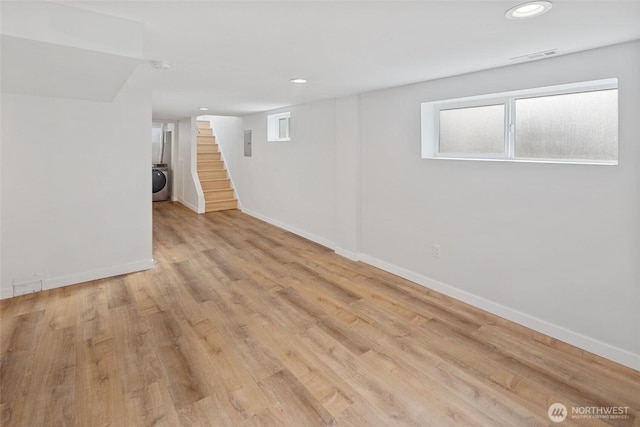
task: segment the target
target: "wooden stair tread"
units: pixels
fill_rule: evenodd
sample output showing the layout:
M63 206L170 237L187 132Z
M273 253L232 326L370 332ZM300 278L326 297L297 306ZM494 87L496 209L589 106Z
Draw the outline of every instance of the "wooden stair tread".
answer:
M233 189L232 184L230 179L226 177L222 178L201 178L200 181L203 191L218 190L228 190Z
M198 149L208 149L206 150L214 149L218 150L218 144L216 143L198 143L197 146Z
M205 200L207 195L214 195L217 193L233 192L233 198L235 198L235 193L233 189L231 188L228 188L224 189L202 190L205 196ZM228 200L226 199L215 199L216 201L221 200ZM209 200L212 201L214 200Z
M215 161L219 161L222 160L221 157L221 153L204 153L200 152L196 154L199 162Z
M207 202L205 204L205 212L209 212L225 210L237 209L237 199L228 199L226 200L222 200Z
M203 170L207 168L212 169L224 169L225 167L224 162L220 160L216 161L204 161L198 162L197 166L198 166L197 170Z
M236 199L235 195L235 191L231 188L225 188L227 189L207 190L203 190L204 195L205 199L205 202L216 202L232 200Z
M201 169L197 171L201 180L205 177L207 177L203 179L229 179L227 173L226 169L215 169L203 170Z
M206 201L206 205L207 205L226 204L230 202L236 202L237 204L237 199L235 198L232 199L223 199L210 201Z

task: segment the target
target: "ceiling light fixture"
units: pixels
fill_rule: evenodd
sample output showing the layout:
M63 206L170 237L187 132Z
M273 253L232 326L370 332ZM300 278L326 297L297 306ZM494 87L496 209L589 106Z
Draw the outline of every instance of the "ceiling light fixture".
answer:
M532 1L515 6L509 9L505 14L505 18L514 20L531 18L545 13L552 8L552 3L548 1Z
M163 71L168 70L169 70L171 66L170 65L169 63L162 61L151 61L151 65L154 69Z
M291 81L289 82L294 83L307 83L307 80L302 78L293 78L289 80Z
M206 107L200 107L199 110L202 111L208 111L208 108Z

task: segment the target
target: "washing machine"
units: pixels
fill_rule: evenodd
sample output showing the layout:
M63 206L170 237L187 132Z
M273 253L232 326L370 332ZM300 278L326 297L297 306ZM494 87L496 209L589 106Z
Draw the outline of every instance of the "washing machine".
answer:
M153 166L152 169L152 181L153 201L164 201L169 199L169 176L168 167L164 166Z

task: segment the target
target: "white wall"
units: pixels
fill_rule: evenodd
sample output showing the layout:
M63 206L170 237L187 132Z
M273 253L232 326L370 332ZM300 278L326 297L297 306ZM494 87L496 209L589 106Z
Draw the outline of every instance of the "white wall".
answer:
M178 122L178 131L177 148L178 161L172 164L176 171L175 176L176 181L177 200L194 211L200 213L204 213L204 197L197 174L196 158L197 148L197 127L195 118L184 118Z
M149 93L124 90L113 103L7 94L2 95L1 146L2 270L0 289L2 298L11 297L13 280L42 274L44 289L135 271L152 267L151 173L151 147L149 140L151 113Z
M234 154L225 152L244 210L318 242L331 245L334 239L335 159L335 100L301 105L270 113L291 111L290 142L267 142L266 112L243 117L244 130L252 130L253 144L253 157L243 157L243 146L238 146Z
M153 164L162 162L160 160L162 147L163 139L163 124L159 122L152 124L151 135L151 147L152 145L151 159Z
M508 308L503 314L515 317L522 315L534 324L537 319L570 331L561 338L581 341L580 335L597 342L583 343L598 351L597 341L634 354L636 364L640 353L640 271L639 186L638 175L640 154L638 118L640 111L638 77L640 70L639 43L634 43L541 61L461 76L363 95L361 100L362 156L362 250L369 256L484 299L494 312L502 309L494 304ZM603 78L619 78L620 126L620 166L597 166L426 160L420 159L420 102ZM433 242L442 245L442 258L432 256Z
M640 146L640 46L638 42L360 95L354 98L290 107L292 115L292 143L266 143L266 113L244 117L244 128L253 130L254 148L253 158L244 158L240 147L232 153L236 160L230 163L245 209L260 217L340 250L345 243L365 261L568 342L633 367L640 369ZM611 77L619 78L619 114L620 159L619 166L601 166L465 161L420 159L420 102ZM441 245L441 258L432 256L433 243Z

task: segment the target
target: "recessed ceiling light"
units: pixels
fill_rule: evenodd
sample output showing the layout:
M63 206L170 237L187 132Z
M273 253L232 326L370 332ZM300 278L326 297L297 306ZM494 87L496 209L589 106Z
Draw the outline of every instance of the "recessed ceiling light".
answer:
M293 78L289 80L291 81L289 82L294 83L307 83L307 80L302 78Z
M164 71L170 69L170 67L171 67L169 63L162 61L153 61L152 60L151 65L154 69Z
M208 108L206 107L200 107L199 110L202 111L208 111Z
M552 3L548 1L533 1L518 5L509 9L505 14L506 18L515 20L520 19L525 19L533 17L538 16L547 12L552 8Z

